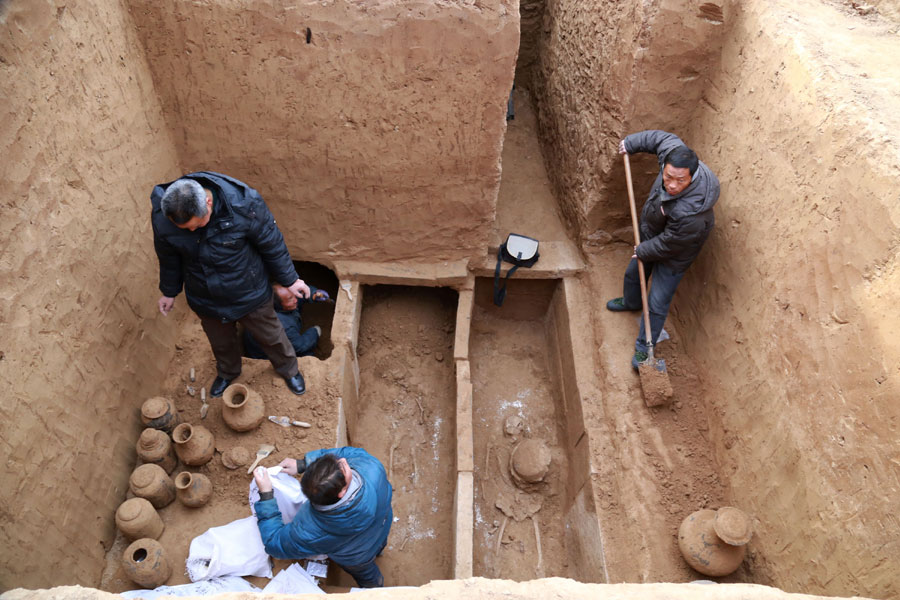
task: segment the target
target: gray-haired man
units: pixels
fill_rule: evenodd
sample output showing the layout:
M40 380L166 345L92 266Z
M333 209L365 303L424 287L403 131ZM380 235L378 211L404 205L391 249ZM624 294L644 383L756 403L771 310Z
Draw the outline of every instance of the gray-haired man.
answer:
M270 277L302 299L309 296L309 287L299 278L275 220L257 191L240 181L215 172L198 172L189 174L173 182L157 185L151 195L154 243L160 266L160 289L163 294L158 301L159 310L165 315L173 308L175 296L184 288L188 304L199 317L217 361L217 375L210 388L211 397L221 396L225 389L241 373L241 351L236 322L240 322L255 338L291 391L299 395L305 392L305 383L299 371L295 353L273 308Z

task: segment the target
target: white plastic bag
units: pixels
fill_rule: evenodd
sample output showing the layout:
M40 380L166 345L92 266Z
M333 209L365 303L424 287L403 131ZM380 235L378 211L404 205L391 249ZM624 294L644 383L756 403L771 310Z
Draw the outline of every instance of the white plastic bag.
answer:
M308 594L310 593L321 594L325 593L318 585L317 581L310 575L298 564L295 563L280 572L267 584L263 590L264 593L296 594Z
M267 468L272 483L275 499L282 516L282 521L286 524L292 522L301 505L308 500L303 493L298 479L284 472L280 466ZM253 479L250 484L249 499L252 513L255 517L255 504L259 499L259 491L256 483Z
M271 578L272 574L269 558L266 553L257 525L257 519L251 516L234 521L224 526L211 528L192 540L186 564L187 573L192 582L231 575L238 576L255 576Z
M230 576L191 583L172 586L160 586L151 590L146 589L120 592L121 596L132 600L136 599L151 600L166 596L184 597L209 596L230 592L260 592L261 590L240 577Z

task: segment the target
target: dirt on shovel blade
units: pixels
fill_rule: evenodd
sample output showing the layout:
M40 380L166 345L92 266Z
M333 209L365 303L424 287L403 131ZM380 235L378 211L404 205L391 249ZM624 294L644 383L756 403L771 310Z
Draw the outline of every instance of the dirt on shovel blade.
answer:
M646 406L651 407L660 406L667 403L673 394L673 390L664 366L660 369L649 361L639 364L639 373L641 385Z

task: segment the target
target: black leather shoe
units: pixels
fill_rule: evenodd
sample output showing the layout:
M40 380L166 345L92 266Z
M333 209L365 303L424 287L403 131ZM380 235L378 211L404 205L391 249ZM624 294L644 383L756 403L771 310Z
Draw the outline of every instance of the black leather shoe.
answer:
M209 393L212 398L217 398L222 396L226 388L230 385L233 380L225 379L219 376L217 376L210 387Z
M302 374L298 372L295 376L285 379L286 384L288 388L292 392L297 395L301 395L305 393L305 382Z

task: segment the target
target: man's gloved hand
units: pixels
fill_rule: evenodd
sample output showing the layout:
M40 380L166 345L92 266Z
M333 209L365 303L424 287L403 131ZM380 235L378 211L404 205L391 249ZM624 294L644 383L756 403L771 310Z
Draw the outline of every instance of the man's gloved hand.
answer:
M283 460L279 465L287 473L294 476L305 471L307 465L306 465L305 457L298 460L289 458Z
M324 290L319 289L315 288L311 288L312 293L309 300L316 302L329 302L331 299L328 293Z
M286 288L298 298L309 298L310 294L310 290L309 288L302 279L297 279L294 283Z

